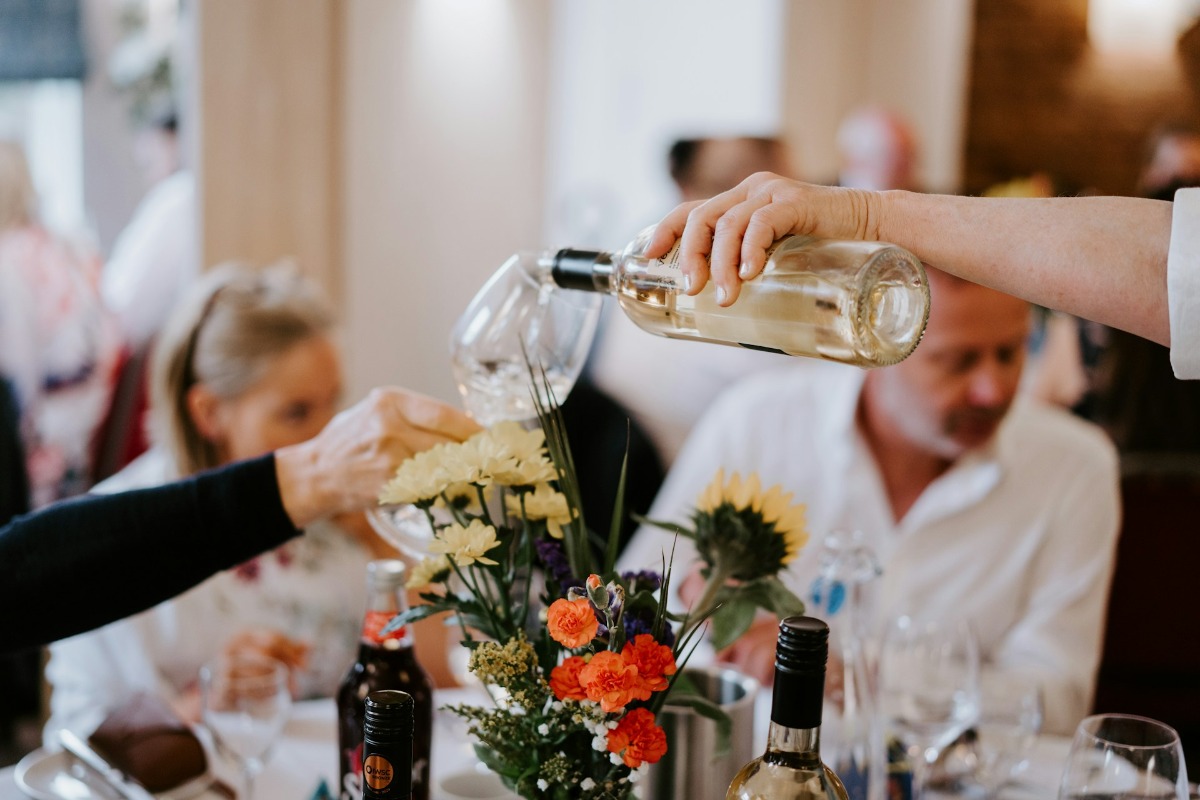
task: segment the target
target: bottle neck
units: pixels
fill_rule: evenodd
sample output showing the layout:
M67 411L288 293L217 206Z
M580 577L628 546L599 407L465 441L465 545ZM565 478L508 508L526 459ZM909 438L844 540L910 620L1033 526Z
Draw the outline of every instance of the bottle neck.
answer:
M606 251L572 249L567 248L557 252L554 256L550 275L557 286L568 289L606 293L611 293L616 289L613 282L614 266L614 254Z
M412 636L408 625L384 634L383 630L395 616L407 610L407 600L402 587L372 589L368 594L367 610L364 615L360 638L362 646L378 649L397 649L410 647L412 643Z
M772 721L769 728L767 746L767 755L810 756L815 760L819 760L820 740L820 727L806 728L791 728L776 722Z

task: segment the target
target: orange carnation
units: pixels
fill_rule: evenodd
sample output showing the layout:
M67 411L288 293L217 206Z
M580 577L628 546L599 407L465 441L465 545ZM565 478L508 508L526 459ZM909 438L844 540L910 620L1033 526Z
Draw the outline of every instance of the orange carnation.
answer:
M557 699L561 701L566 699L579 700L587 699L587 693L580 680L580 672L588 663L586 659L580 656L571 656L565 660L551 671L549 684Z
M637 667L629 663L619 654L608 651L602 651L594 656L591 660L579 673L579 678L587 693L588 699L599 702L602 710L607 713L620 710L634 698L639 686Z
M555 641L569 648L583 647L591 642L597 634L599 623L589 601L585 598L571 600L562 597L549 606L547 624L550 635Z
M607 734L607 750L619 754L626 766L636 769L644 763L656 763L667 751L666 737L662 728L656 725L653 713L644 708L638 708L631 711L620 720L616 727Z
M672 675L678 670L670 647L659 644L651 634L638 634L632 642L627 642L622 650L621 654L625 661L636 666L638 670L639 688L638 699L649 700L651 693L666 690L669 684L668 676Z

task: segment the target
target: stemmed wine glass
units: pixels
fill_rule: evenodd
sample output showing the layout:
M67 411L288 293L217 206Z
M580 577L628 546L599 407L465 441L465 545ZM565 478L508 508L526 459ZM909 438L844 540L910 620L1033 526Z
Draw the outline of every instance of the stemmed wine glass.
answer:
M992 797L1011 781L1027 764L1027 760L1041 730L1044 716L1042 691L1040 685L1023 677L985 671L982 676L979 716L974 726L978 756L975 778L988 796Z
M921 800L929 767L936 759L940 750L951 743L976 721L979 705L979 660L977 644L970 628L965 622L935 621L918 622L904 615L890 625L884 637L878 665L879 695L884 721L908 751L913 775L912 798Z
M255 777L262 771L271 748L286 724L292 701L288 683L289 673L286 665L273 659L251 654L238 654L221 657L201 668L200 681L204 725L211 733L218 750L237 762L241 768L245 783L245 800L252 800Z
M560 289L549 278L549 266L537 253L519 253L509 258L478 292L454 326L449 345L455 380L467 412L484 426L507 420L529 422L537 417L532 391L542 390L542 370L556 401L564 401L582 370L596 330L603 295ZM374 528L383 538L411 557L424 558L433 534L424 515L411 506L393 506L373 509L367 515Z
M1101 714L1084 719L1076 730L1058 795L1061 800L1078 800L1103 797L1107 800L1188 800L1189 788L1180 739L1175 730L1160 722L1143 717L1114 714Z

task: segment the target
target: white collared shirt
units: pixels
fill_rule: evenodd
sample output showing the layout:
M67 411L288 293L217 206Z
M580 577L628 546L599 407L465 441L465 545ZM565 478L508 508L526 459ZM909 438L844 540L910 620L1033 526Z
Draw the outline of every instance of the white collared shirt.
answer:
M1200 189L1181 189L1175 193L1167 270L1169 317L1171 340L1170 356L1175 375L1181 379L1200 379Z
M900 614L970 620L986 660L995 670L1027 672L1044 686L1047 730L1068 734L1089 710L1099 657L1119 520L1118 466L1115 450L1098 429L1059 410L1018 402L991 443L965 456L927 487L901 521L895 521L876 463L854 421L864 373L853 368L807 364L750 378L722 395L693 432L652 507L649 518L683 522L717 470L758 473L764 489L779 483L807 506L809 542L784 574L787 584L806 602L817 573L821 538L836 530L861 530L884 567L878 590L877 621ZM620 559L622 569L656 569L672 537L656 529L642 528ZM679 577L689 570L695 551L681 539L674 560Z

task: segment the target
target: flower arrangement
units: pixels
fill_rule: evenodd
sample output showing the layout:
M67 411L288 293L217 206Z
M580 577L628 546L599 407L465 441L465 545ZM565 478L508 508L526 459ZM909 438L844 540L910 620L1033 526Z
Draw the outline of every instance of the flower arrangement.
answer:
M686 615L667 612L672 569L666 557L660 571L617 574L613 568L617 553L616 526L623 517L621 491L615 501L614 530L606 541L590 537L581 513L573 463L558 412L538 396L540 427L528 431L516 423L501 423L459 444L440 445L405 461L381 494L382 504L413 504L424 511L434 533L429 556L413 568L409 582L424 601L393 621L394 627L447 611L455 614L470 652L469 669L491 691L494 705L450 707L467 721L480 758L515 791L528 798L628 797L634 783L667 752L667 738L655 719L668 696L714 718L721 712L688 689L681 669L707 620L716 646L728 644L747 628L760 606L782 616L801 612L804 606L776 577L805 542L803 509L777 488L762 493L757 478L718 477L702 496L692 517L693 528L651 522L695 541L705 585L699 600Z

